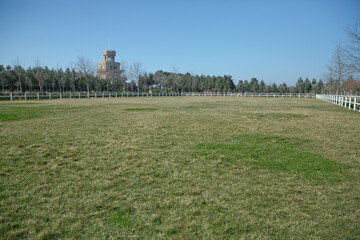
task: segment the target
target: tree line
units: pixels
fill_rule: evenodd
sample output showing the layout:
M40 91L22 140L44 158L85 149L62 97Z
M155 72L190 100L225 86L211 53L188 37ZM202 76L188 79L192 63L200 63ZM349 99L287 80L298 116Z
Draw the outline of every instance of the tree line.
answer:
M324 91L325 86L322 80L313 80L299 78L295 86L288 86L285 82L278 85L274 83L268 85L263 80L259 81L255 77L250 80L239 80L237 85L235 85L232 76L228 75L221 76L199 75L176 73L159 70L154 73L148 73L138 68L135 72L132 65L118 81L110 81L102 79L90 72L88 73L74 68L58 69L50 69L47 67L36 67L25 69L19 65L13 67L9 66L4 67L0 65L1 91L34 92L32 91L49 92L104 91L146 91L185 92L242 92L265 93L320 93Z
M317 80L313 78L311 82L308 78L304 80L300 77L297 81L295 86L288 86L285 82L278 85L273 83L267 86L263 80L259 81L255 78L253 78L249 81L245 80L245 81L240 80L237 85L238 91L242 92L265 93L322 93L324 89L324 84L321 79Z

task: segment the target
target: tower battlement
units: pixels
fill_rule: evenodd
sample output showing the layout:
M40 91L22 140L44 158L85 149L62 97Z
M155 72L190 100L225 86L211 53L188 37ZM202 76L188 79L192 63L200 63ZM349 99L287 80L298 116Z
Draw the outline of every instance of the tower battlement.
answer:
M108 80L112 82L117 80L121 80L121 75L124 71L120 69L120 64L119 62L115 62L116 51L112 50L105 50L103 51L104 61L102 61L98 62L98 67L95 71L98 73L100 78Z
M103 50L104 61L107 61L105 62L110 61L115 62L115 59L116 51L112 50Z

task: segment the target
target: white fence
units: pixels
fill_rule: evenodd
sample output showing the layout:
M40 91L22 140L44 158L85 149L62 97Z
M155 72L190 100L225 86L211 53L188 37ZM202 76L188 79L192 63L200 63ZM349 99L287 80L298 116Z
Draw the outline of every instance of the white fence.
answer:
M243 97L278 97L282 98L286 97L295 98L315 98L317 94L309 93L252 93L244 92L246 93L234 92L186 92L182 93L182 96L222 96Z
M250 93L228 92L2 92L0 95L0 100L11 100L9 101L18 100L39 100L46 99L50 100L55 99L62 99L66 98L70 99L91 98L107 98L132 97L152 97L175 96L210 96L245 97L278 97L285 98L283 97L298 98L315 98L315 94L309 93Z
M330 102L338 105L343 106L349 109L358 110L360 113L360 96L355 96L337 95L319 94L317 94L316 97L318 99Z
M168 93L164 92L163 93L159 92L154 93L140 92L6 92L4 93L0 93L0 100L11 100L9 101L18 100L39 100L46 99L50 100L55 99L63 99L67 98L70 99L93 98L108 98L131 97L143 97L176 96L181 96L181 93L177 92Z
M315 98L333 103L351 109L360 111L360 96L338 95L321 94L303 93L251 93L229 92L119 92L64 92L14 92L0 92L0 100L26 100L58 99L62 99L66 98L70 99L75 98L79 99L84 98L105 98L136 97L142 97L187 96L216 96L239 97L246 97L285 98Z

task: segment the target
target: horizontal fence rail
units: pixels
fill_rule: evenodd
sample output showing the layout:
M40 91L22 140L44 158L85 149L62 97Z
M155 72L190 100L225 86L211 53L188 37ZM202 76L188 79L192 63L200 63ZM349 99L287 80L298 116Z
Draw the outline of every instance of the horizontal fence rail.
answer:
M342 95L337 95L321 94L317 94L316 97L318 99L330 102L349 109L355 110L360 112L360 96Z
M0 100L11 100L9 101L18 100L40 100L45 99L49 100L56 99L71 99L92 98L107 98L130 97L144 97L179 96L183 95L179 92L170 92L172 93L158 92L150 93L144 92L20 92L8 92L4 93L0 93Z
M182 93L182 96L224 96L245 97L277 97L284 98L282 97L299 98L315 98L316 94L310 93L252 93L244 92L246 93L236 92L186 92Z
M152 97L175 96L219 96L242 97L278 97L282 98L286 97L295 98L315 98L316 95L311 93L251 93L229 92L2 92L0 95L0 100L11 100L9 101L18 100L39 100L46 99L50 100L55 99L65 99L98 98L138 97Z

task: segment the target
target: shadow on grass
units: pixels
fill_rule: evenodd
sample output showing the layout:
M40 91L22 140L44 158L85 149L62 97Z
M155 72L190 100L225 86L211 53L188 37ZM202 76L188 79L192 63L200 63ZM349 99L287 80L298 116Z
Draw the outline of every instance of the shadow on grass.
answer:
M235 138L232 143L203 143L196 146L195 154L199 156L203 156L206 160L221 159L221 161L233 163L239 162L250 165L255 169L259 168L274 171L281 171L286 173L299 175L305 178L314 184L321 184L325 182L337 182L343 180L346 175L346 171L347 166L330 159L324 158L323 156L311 152L310 141L292 138L284 138L275 136L243 135Z

